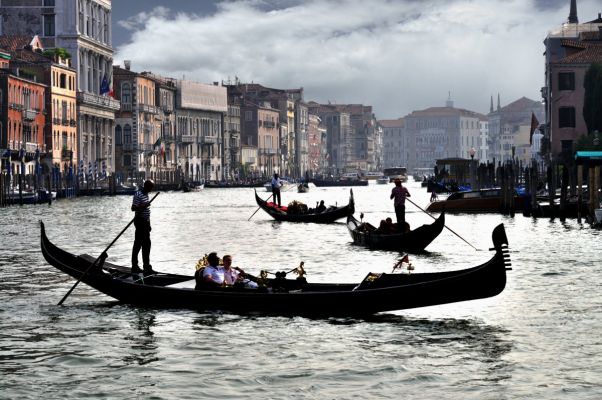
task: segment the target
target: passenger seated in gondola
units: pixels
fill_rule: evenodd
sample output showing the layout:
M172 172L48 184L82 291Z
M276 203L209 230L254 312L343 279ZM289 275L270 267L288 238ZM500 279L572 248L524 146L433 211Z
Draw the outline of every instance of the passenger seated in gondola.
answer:
M316 207L315 212L316 213L321 213L325 211L326 209L326 207L324 203L324 200L321 200L319 205Z
M224 282L226 286L236 286L248 288L258 288L258 284L248 278L247 274L240 268L236 267L232 267L232 255L224 255L223 258L224 278Z
M215 252L211 252L207 257L207 265L198 269L195 274L196 284L196 288L203 287L220 287L225 285L225 272L224 267L219 265L219 258Z
M393 233L393 224L391 218L388 218L384 220L381 220L379 227L376 231L380 233L386 234L390 234Z

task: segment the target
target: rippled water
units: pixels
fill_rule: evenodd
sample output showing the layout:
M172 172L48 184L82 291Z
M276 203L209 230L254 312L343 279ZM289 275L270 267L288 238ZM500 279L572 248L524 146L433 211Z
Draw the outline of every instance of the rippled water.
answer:
M449 215L447 225L481 251L476 251L446 229L428 248L429 253L411 257L418 272L466 268L490 258L491 230L502 221L507 229L513 266L505 291L495 298L377 315L367 319L319 319L249 316L179 310L142 309L123 305L80 284L62 306L55 305L75 282L46 264L39 250L39 219L45 222L49 239L70 252L98 255L131 219L130 197L65 199L49 205L0 208L0 398L79 398L90 397L125 398L422 398L493 399L554 398L593 399L602 397L602 319L600 243L601 233L579 223L484 215ZM163 193L153 202L152 263L156 270L192 274L197 258L210 251L234 254L234 263L250 271L291 269L304 260L311 282L359 282L368 271L389 272L398 254L352 246L343 221L329 225L276 223L261 211L248 221L255 208L252 189L208 189L199 193ZM394 213L389 196L390 186L372 185L354 188L357 212L373 223ZM349 188L321 188L305 194L283 193L283 203L298 199L312 205L318 200L341 204L348 202ZM111 262L127 265L134 234L130 229L109 252ZM432 219L409 205L407 219L415 227ZM424 207L429 197L416 183L408 184L414 201Z

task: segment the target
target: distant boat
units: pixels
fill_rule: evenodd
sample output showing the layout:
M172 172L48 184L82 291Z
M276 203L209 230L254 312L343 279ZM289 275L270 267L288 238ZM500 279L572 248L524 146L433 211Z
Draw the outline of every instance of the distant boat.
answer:
M433 201L427 206L426 210L432 212L440 212L444 211L448 213L481 213L498 212L503 211L503 194L501 188L490 188L486 189L456 192L450 194L446 199ZM525 202L525 198L515 193L514 198L514 210L519 211L523 210Z
M378 178L377 179L377 184L386 184L390 183L390 180L388 176L382 176Z
M309 185L306 183L300 183L299 185L298 183L297 189L298 193L305 193L309 192Z

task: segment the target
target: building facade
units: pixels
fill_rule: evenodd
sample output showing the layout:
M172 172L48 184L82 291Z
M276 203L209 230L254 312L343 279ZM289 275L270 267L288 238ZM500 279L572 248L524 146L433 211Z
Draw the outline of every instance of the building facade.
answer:
M31 0L27 2L15 0L6 0L0 3L1 35L33 35L38 34L45 48L64 48L71 56L72 64L77 73L77 146L74 159L79 165L104 165L106 172L111 172L114 168L113 148L115 112L119 110L119 103L109 96L112 77L113 54L111 32L111 0Z
M403 117L393 120L379 120L378 123L382 130L382 146L383 168L402 166L406 166L409 158L407 139L405 132L405 125Z
M227 102L227 92L226 88L217 84L212 85L178 79L176 95L176 135L178 166L187 180L195 181L208 180L222 181L224 174L224 170L222 162L224 130L224 121L228 111Z
M591 64L602 62L602 16L599 14L597 19L584 23L579 23L576 0L571 0L568 21L560 27L548 33L544 41L545 49L545 86L540 90L545 103L545 124L542 128L544 136L543 142L550 156L554 157L562 153L572 153L575 143L580 136L588 134L583 114L584 89L583 85L585 73Z

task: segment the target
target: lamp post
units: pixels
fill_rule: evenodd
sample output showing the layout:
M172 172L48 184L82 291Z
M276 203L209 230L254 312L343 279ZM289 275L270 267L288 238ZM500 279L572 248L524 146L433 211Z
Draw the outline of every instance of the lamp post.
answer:
M469 154L471 158L471 160L474 160L474 157L476 153L476 149L475 151L474 147L471 147L469 151Z
M476 170L475 172L474 158L476 151L472 146L469 151L469 154L471 158L470 169L471 186L473 189L476 185L475 176Z

